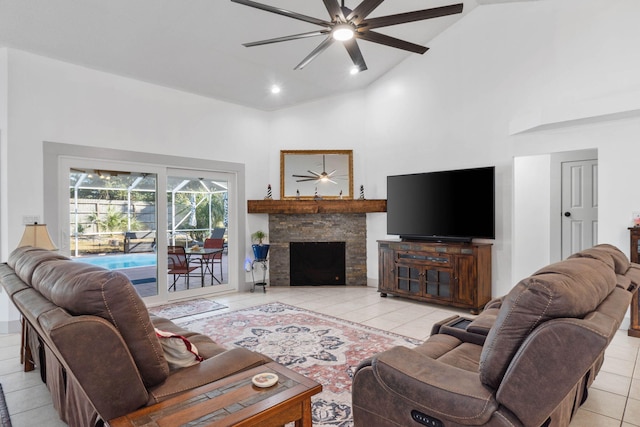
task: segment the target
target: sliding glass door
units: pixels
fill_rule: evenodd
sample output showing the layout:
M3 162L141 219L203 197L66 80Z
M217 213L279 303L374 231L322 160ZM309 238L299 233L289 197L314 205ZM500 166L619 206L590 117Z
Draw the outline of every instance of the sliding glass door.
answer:
M173 169L168 171L166 192L167 208L167 236L168 282L169 299L183 298L185 294L197 294L229 289L229 241L228 237L229 221L229 178L224 174L211 172Z
M159 295L158 286L157 227L158 222L157 195L157 173L143 170L135 165L111 164L79 160L68 167L68 179L69 196L68 203L69 232L68 247L72 259L119 271L128 276L141 297L154 297Z
M235 204L229 201L235 190L235 174L202 170L176 169L137 163L100 161L91 159L65 158L60 160L61 183L69 195L61 203L60 227L61 233L60 251L76 261L86 262L122 272L129 277L139 295L151 302L160 302L237 289L238 261L229 258L229 254L238 254L233 238L236 225L229 213L235 209Z

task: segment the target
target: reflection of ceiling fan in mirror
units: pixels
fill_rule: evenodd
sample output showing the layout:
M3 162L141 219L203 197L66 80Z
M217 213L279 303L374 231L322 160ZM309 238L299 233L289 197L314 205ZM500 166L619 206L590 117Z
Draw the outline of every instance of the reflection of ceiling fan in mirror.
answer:
M422 10L378 17L366 18L385 0L363 0L353 10L344 6L344 0L339 5L338 0L323 0L330 17L330 21L319 19L294 12L281 8L255 2L251 0L230 0L234 2L323 27L320 30L242 44L246 47L250 47L318 36L327 36L308 56L293 69L298 70L305 67L332 44L336 40L342 42L352 60L357 71L365 71L367 67L362 54L355 39L359 39L400 49L415 53L424 54L429 48L370 30L374 29L461 13L463 8L462 3Z
M330 178L338 171L334 170L329 173L326 172L325 161L325 155L323 155L323 169L322 173L318 173L310 170L306 171L312 175L298 175L294 174L291 176L298 178L302 178L295 181L298 182L304 182L308 181L323 182L330 182L334 184L338 183Z

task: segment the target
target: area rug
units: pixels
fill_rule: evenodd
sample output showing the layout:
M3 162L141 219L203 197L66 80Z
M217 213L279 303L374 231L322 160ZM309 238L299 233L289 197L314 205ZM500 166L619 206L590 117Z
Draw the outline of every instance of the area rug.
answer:
M167 304L149 308L149 312L157 316L169 319L175 319L222 309L227 307L226 306L211 300L204 298L198 298L190 300Z
M348 427L353 425L351 406L351 387L353 374L359 363L368 357L397 345L412 347L419 345L421 341L281 303L271 303L194 320L179 322L180 326L208 335L216 342L228 348L239 346L265 354L281 364L323 385L323 391L312 399L313 425Z
M7 407L3 391L1 384L0 385L0 426L3 427L10 427L12 426L11 421L9 416L9 412Z

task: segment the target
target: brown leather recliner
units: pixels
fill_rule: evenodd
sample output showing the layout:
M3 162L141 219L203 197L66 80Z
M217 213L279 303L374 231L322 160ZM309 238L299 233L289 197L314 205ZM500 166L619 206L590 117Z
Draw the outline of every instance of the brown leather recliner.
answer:
M574 255L570 259L550 265L521 281L505 296L489 303L483 313L475 319L449 318L435 325L428 340L417 348L395 347L360 363L353 380L353 406L355 426L369 427L425 425L435 427L468 426L567 426L575 412L587 397L587 392L604 360L604 351L618 329L640 280L640 266L630 263L624 254L611 245L600 245Z
M206 336L183 329L169 320L149 315L146 307L127 277L121 273L74 261L54 252L28 247L13 250L7 264L0 264L0 282L25 320L26 339L25 354L29 353L51 393L54 408L58 411L60 418L72 427L100 427L111 419L125 415L139 408L162 402L174 396L245 370L271 362L270 358L243 348L226 349ZM170 368L154 328L184 336L197 346L203 362L184 368Z

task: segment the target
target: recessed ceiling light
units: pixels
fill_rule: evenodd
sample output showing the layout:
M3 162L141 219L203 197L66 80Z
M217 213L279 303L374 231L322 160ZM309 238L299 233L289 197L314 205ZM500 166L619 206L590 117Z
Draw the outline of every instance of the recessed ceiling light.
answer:
M356 66L355 66L350 69L350 73L351 75L355 75L359 73L360 71L360 69Z
M273 94L277 94L281 92L281 90L280 86L276 85L273 85L271 88L271 93Z

